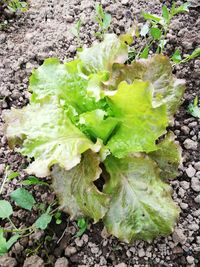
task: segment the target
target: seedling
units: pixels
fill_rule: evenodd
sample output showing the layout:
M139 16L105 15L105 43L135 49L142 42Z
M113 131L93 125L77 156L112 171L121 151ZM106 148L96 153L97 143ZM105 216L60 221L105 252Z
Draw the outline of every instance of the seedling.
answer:
M22 188L20 188L16 189L16 190L12 192L10 196L13 201L15 201L16 204L22 208L23 208L27 210L31 211L32 208L35 203L35 200L31 193L29 193L26 189Z
M7 1L8 5L9 6L7 6L10 11L14 13L19 12L23 12L27 11L28 7L28 6L27 2L22 1L18 0L9 0Z
M178 50L180 49L176 49L174 53L171 58L174 63L176 64L180 63L182 59L181 52Z
M4 200L0 200L0 218L4 220L5 219L7 219L10 223L13 228L13 232L16 232L17 228L16 227L10 218L11 214L12 216L13 211L12 207L8 201ZM4 237L4 229L0 228L0 256L1 256L8 252L8 251L13 244L18 240L19 236L19 234L18 233L13 235L10 239L6 241L6 240Z
M59 224L57 225L61 224L62 220L62 215L60 211L57 211L54 216L55 220L56 220L56 224Z
M148 34L148 38L150 41L148 40L148 45L147 43L144 49L145 49L145 56L146 58L147 51L151 49L150 48L152 44L157 44L157 53L162 53L164 50L165 46L167 43L166 35L167 35L169 27L171 21L174 16L180 13L187 12L189 11L189 3L185 3L182 5L177 7L175 3L176 2L174 2L171 9L168 9L166 5L162 5L162 16L160 16L153 14L143 12L142 14L145 20L146 20L150 23L144 25L141 30L140 33L142 37L146 37Z
M101 37L107 32L110 26L112 18L111 15L105 12L104 12L103 8L101 4L97 3L95 8L96 14L95 19L99 26L99 30L96 34L96 36Z
M196 48L190 55L188 55L184 58L183 59L180 52L177 48L176 50L172 56L171 58L174 63L176 64L180 64L185 63L191 60L200 56L200 48Z
M51 211L51 207L53 204L48 207L38 218L33 225L27 228L17 228L15 224L13 222L11 218L13 214L13 209L9 201L5 200L0 200L0 217L2 220L6 220L9 222L10 226L9 228L0 228L0 256L2 256L9 251L9 250L15 242L19 239L24 236L30 235L38 229L42 229L42 230L46 229L51 221L53 216L56 216L56 213L53 211ZM20 188L13 191L10 195L11 199L16 202L16 204L20 207L29 211L31 211L33 207L36 202L31 193L30 193L26 190L22 188ZM13 234L11 238L7 240L4 236L7 232Z
M78 39L79 47L81 43L80 36L80 31L82 24L81 20L79 19L76 23L70 30L73 35Z
M14 14L27 11L28 5L25 1L15 0L0 0L0 30L2 30L6 29L9 24L9 21L4 14L7 12Z
M8 164L5 169L5 175L3 179L3 181L0 188L0 193L1 195L4 189L5 184L11 180L17 177L18 175L19 177L19 172L14 172L10 170L10 166Z
M77 233L76 232L76 237L81 237L87 229L88 225L88 223L87 219L83 218L80 218L79 220L78 218L77 225L79 229Z
M36 220L35 225L37 229L45 230L51 221L52 220L52 216L50 212L51 211L51 207L49 206L45 213L41 214L39 218Z
M198 106L198 96L196 96L192 104L191 102L188 107L188 111L193 117L200 118L200 108Z
M48 186L49 184L38 179L37 177L33 176L28 176L27 179L24 180L20 183L26 186L35 185L44 185Z
M14 243L19 239L20 235L18 234L14 234L10 239L6 240L4 236L4 232L2 228L0 228L0 256L2 256L7 253Z

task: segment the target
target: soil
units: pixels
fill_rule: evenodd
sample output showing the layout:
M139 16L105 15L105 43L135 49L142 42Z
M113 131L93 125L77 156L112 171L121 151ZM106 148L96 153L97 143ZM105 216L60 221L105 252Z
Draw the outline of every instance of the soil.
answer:
M136 267L159 266L167 267L194 266L200 266L200 155L199 150L200 130L200 119L194 118L187 112L187 105L198 95L200 99L200 60L198 58L178 67L173 70L177 77L186 79L187 88L179 111L176 116L172 129L181 145L183 150L183 163L180 168L180 176L171 182L174 191L173 197L181 209L181 216L173 234L166 238L158 238L151 243L138 241L131 245L127 245L108 235L103 227L102 223L91 225L81 238L74 237L77 230L75 222L69 220L67 216L63 214L62 223L58 226L53 221L47 230L35 233L18 241L7 255L0 257L0 267L7 267L21 266L28 267L54 266L59 267L74 266L108 266L123 267L132 266ZM0 31L0 112L11 107L21 107L27 104L30 93L27 90L29 77L33 68L40 66L46 57L56 57L69 60L73 58L79 45L75 37L70 33L70 29L79 18L83 21L80 37L83 45L89 46L95 39L94 34L98 27L94 22L94 6L97 1L79 0L29 0L29 11L14 18L9 24L5 31ZM181 14L173 20L168 36L169 42L166 49L170 55L177 47L184 54L191 53L196 47L200 46L199 32L200 28L200 1L192 0L189 14ZM112 26L110 31L119 34L124 32L129 28L136 16L140 24L142 22L141 11L148 11L159 14L161 9L161 2L165 2L169 7L172 1L118 0L113 1L103 0L101 2L106 11L112 15ZM20 180L26 176L23 170L27 160L9 149L2 131L4 123L1 119L0 124L1 143L0 148L0 175L2 180L6 164L10 165L13 171L20 171ZM33 223L38 216L39 210L35 209L31 213L14 206L14 221L16 225L27 227ZM47 206L55 200L55 196L52 191L45 186L32 186L30 189L38 203L43 203ZM3 198L7 198L10 192L19 186L19 179L15 178L6 188ZM5 226L5 222L1 221L1 226ZM181 4L182 0L176 3Z

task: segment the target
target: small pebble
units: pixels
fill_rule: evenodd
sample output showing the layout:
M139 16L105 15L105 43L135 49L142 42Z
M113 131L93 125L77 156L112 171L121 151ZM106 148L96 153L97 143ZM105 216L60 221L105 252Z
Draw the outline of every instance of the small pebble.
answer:
M76 247L68 246L67 246L65 250L65 255L69 257L77 252L77 251Z
M200 204L200 195L198 195L198 196L194 198L194 201L199 204Z
M186 257L188 264L193 264L194 262L194 257L190 256L187 256L187 259Z
M197 161L194 165L195 169L199 171L200 171L200 160L198 163Z
M127 267L127 263L126 265L123 261L122 263L120 263L114 266L117 267Z
M186 139L183 144L186 149L191 150L197 150L198 144L199 143L190 139Z
M69 16L66 17L66 21L70 23L72 23L74 21L74 17L73 17L69 15Z
M145 256L145 253L144 249L139 249L138 254L138 255L140 258Z
M58 258L55 263L55 267L68 267L69 266L69 262L68 262L67 258L63 257L59 258Z
M176 228L173 233L172 237L174 242L176 243L185 244L185 243L187 239L183 232L183 230L181 229Z
M196 171L192 166L193 165L189 165L189 166L186 170L186 172L187 176L191 178L192 177L195 175Z
M200 182L199 178L195 177L192 177L191 182L191 188L196 192L200 192Z

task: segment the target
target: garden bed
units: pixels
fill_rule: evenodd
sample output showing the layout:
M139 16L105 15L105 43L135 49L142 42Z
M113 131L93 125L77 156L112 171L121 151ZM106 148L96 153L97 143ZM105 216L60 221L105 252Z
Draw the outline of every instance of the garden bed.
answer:
M187 87L182 104L176 116L172 129L181 145L183 152L183 163L180 167L179 176L171 182L174 192L172 196L181 209L180 219L173 234L166 238L158 238L150 243L138 241L131 245L127 245L108 235L101 223L90 225L81 238L75 236L78 229L75 221L70 221L66 215L62 214L62 224L57 224L53 221L45 231L41 230L19 240L7 255L0 257L0 267L21 266L27 267L52 266L115 266L119 267L132 266L161 266L165 267L172 266L200 266L200 250L200 155L199 150L200 130L200 120L191 116L187 111L188 104L198 95L200 98L200 59L198 58L185 64L176 66L174 72L178 78L185 79ZM93 21L95 1L65 1L56 0L52 1L30 0L28 11L11 21L5 31L0 31L0 111L14 107L22 107L27 104L30 93L27 90L29 77L33 68L37 67L42 64L45 58L54 57L70 60L74 57L79 43L70 31L79 17L83 23L80 34L81 42L89 47L96 38L97 25ZM192 1L189 13L180 15L172 21L168 36L169 42L167 46L167 53L172 54L177 47L184 54L190 54L195 48L200 46L200 40L198 35L200 28L200 22L199 18L200 6L197 1ZM110 31L118 34L126 32L136 17L142 23L141 10L159 14L161 7L161 2L156 0L152 1L124 1L102 1L103 8L112 15L112 22ZM3 197L8 200L10 192L19 187L19 181L26 176L23 170L27 160L9 149L5 138L1 130L0 165L0 174L2 178L7 164L12 170L20 173L19 177L6 184ZM13 222L18 226L30 227L39 216L40 209L36 207L30 212L14 206ZM29 187L37 203L42 203L47 206L53 203L56 197L49 187L42 185L38 185ZM5 227L5 221L1 221L1 226ZM3 121L1 121L0 127L3 131ZM50 177L44 180L50 183Z

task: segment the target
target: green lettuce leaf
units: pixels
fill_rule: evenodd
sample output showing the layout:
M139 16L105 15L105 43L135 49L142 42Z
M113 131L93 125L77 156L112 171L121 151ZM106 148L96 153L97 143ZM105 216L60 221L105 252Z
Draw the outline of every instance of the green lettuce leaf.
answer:
M88 84L86 89L87 93L87 95L95 99L96 102L100 101L104 96L104 82L108 80L109 77L108 72L97 72L99 73L91 74L88 77Z
M29 83L29 90L34 94L32 98L33 101L35 99L33 98L40 99L45 98L49 95L64 95L65 88L68 80L71 78L68 72L68 68L65 64L61 64L58 58L49 58L44 61L44 63L37 69L33 70ZM83 83L87 83L87 81L82 81ZM77 81L76 79L75 82Z
M175 139L175 135L171 132L170 131L162 141L158 143L157 147L158 149L157 150L150 153L149 154L150 158L152 158L158 165L161 171L160 175L162 179L172 179L177 177L178 175L178 168L182 160L181 153L182 151L180 145L174 141Z
M69 105L73 107L77 114L95 109L101 106L97 102L95 98L88 92L91 88L95 86L98 88L100 85L100 78L104 78L103 74L99 74L98 79L93 76L88 77L81 72L81 64L80 60L75 60L67 63L61 64L58 58L49 58L44 61L43 65L36 70L34 70L30 79L29 90L34 93L31 97L31 102L35 103L43 101L49 101L46 97L53 96L63 100L65 104ZM100 97L97 99L100 100Z
M120 83L117 92L114 96L109 96L110 106L112 111L115 117L119 120L121 124L114 135L110 139L107 144L107 146L113 154L115 156L120 158L125 156L132 152L148 152L153 151L157 149L155 142L160 136L166 132L167 120L167 116L166 109L165 105L155 108L152 107L152 88L148 82L144 82L136 80L131 84L129 85L125 82Z
M127 45L114 34L105 34L104 39L101 43L94 43L90 48L86 48L78 54L78 58L82 61L84 70L87 74L96 73L104 71L110 71L112 67L113 63L124 63L128 58L128 49Z
M106 112L100 109L98 109L93 111L84 113L80 115L80 123L82 127L83 131L84 131L89 134L89 136L102 139L104 142L104 144L115 129L119 123L118 120L112 117L107 117L106 119Z
M103 220L108 232L119 238L121 241L130 242L136 239L145 240L149 241L160 235L165 236L171 233L178 217L179 209L172 200L171 195L171 188L159 178L159 170L155 162L146 156L130 157L119 159L109 156L105 161L106 169L110 175L110 178L106 181L103 192L111 195L110 208Z
M34 159L27 169L27 173L33 173L40 178L50 174L49 168L56 163L67 170L72 168L80 162L80 154L89 149L96 151L100 150L100 146L92 143L78 128L74 126L68 118L65 110L56 100L52 99L50 103L34 104L28 105L22 109L13 109L5 113L4 116L6 123L6 135L11 146L23 143L23 147L19 151L24 155Z
M116 89L117 85L122 81L126 81L131 84L135 79L140 79L144 81L148 81L152 83L154 89L153 92L153 106L157 107L163 104L166 104L169 116L174 115L178 108L181 102L182 97L185 89L185 84L184 80L178 79L175 78L172 73L172 67L170 61L166 56L160 55L156 55L151 58L146 60L142 59L134 61L129 65L117 64L113 65L112 74L110 80L106 83L110 89Z
M165 56L161 55L156 55L152 58L146 62L146 70L142 78L145 81L149 81L153 84L154 90L153 98L153 102L154 108L163 104L163 103L167 105L169 115L174 115L178 108L181 102L182 97L185 89L185 81L180 79L175 78L172 73L172 67L169 58Z
M99 221L105 214L108 208L110 198L105 194L98 190L94 183L100 176L101 170L99 166L100 162L97 155L91 152L92 151L88 151L83 154L80 164L71 169L72 170L67 171L57 166L53 167L52 175L53 179L52 186L58 196L61 208L65 211L70 214L73 219L83 216L87 216L94 219L94 223L95 222Z

